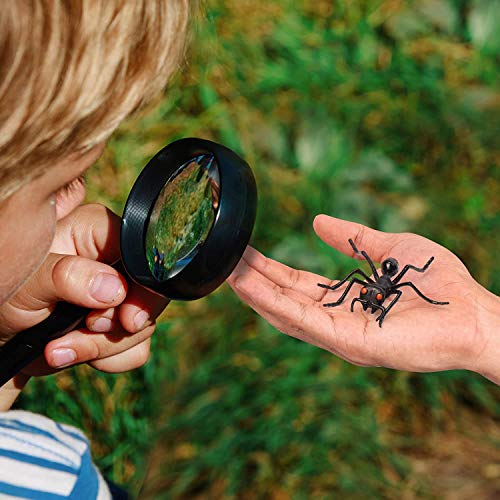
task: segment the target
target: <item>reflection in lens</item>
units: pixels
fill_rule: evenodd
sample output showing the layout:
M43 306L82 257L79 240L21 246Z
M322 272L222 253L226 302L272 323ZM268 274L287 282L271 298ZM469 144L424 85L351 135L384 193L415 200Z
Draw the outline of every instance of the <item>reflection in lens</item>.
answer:
M219 202L220 183L217 164L213 154L204 154L190 160L180 167L173 176L169 179L160 193L151 213L146 234L146 253L150 270L154 277L159 280L164 280L173 276L185 267L195 256L199 248L207 238L214 222Z

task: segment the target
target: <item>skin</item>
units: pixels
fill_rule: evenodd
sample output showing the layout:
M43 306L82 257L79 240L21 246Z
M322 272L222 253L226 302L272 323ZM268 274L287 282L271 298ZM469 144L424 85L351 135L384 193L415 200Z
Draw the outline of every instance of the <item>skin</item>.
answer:
M314 220L315 233L326 243L344 254L357 258L347 239L352 238L359 250L365 250L376 263L390 257L397 258L401 270L406 263L422 267L432 255L436 259L423 274L409 270L402 281L412 281L426 296L438 301L448 301L449 305L432 305L419 298L409 287L402 288L403 295L385 319L381 329L375 320L379 313L372 315L358 304L353 313L349 310L352 299L359 296L360 285L355 284L342 304L333 308L323 308L323 303L334 302L339 298L347 283L334 292L318 287L317 283L332 285L337 282L309 272L296 270L264 256L250 246L228 281L238 296L279 331L322 348L358 366L379 366L415 372L431 372L458 369L473 370L500 385L500 299L477 283L460 260L449 250L419 235L383 233L355 223L321 215Z
M8 410L31 376L50 373L62 368L85 362L97 369L107 372L124 372L143 365L149 357L150 338L154 331L156 318L168 303L166 299L153 294L136 285L129 285L121 275L108 265L119 259L119 238L120 218L102 205L81 205L85 195L85 186L78 178L96 161L104 148L102 144L83 155L72 155L50 168L41 176L20 189L0 204L0 261L10 263L0 267L0 345L19 332L45 319L58 302L62 300L93 309L86 319L86 328L74 331L48 344L42 357L0 389L0 411Z

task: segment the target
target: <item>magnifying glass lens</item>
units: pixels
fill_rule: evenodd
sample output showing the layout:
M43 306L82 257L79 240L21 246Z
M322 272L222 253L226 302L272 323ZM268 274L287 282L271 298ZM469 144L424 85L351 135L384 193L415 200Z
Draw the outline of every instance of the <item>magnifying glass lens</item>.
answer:
M202 154L189 160L179 167L167 181L161 191L151 211L147 225L145 244L145 250L150 270L156 280L162 281L172 278L188 265L196 255L206 239L214 223L219 205L220 187L219 167L213 154Z

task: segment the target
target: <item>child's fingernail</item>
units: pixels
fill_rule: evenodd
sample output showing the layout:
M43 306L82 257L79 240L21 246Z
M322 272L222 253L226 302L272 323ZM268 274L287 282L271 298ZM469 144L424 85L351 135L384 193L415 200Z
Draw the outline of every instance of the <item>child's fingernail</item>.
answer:
M77 358L76 352L74 350L66 348L60 348L52 351L51 355L52 365L58 368L62 368L71 365Z
M137 330L139 331L143 329L145 327L146 323L149 319L149 314L145 311L141 311L136 314L136 315L134 319L134 323Z
M110 319L102 317L103 318L98 318L91 326L90 330L94 332L103 333L111 331L112 327L112 322Z
M120 279L114 275L103 273L99 273L92 284L91 293L92 297L101 302L110 303L114 301L123 291L123 285Z

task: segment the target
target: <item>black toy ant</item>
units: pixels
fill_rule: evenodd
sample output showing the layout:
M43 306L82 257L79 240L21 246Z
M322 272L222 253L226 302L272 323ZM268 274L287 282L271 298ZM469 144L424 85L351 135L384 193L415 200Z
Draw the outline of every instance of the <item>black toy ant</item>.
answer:
M351 312L353 312L355 302L361 302L365 311L371 307L372 315L377 309L382 311L376 320L381 328L383 320L402 295L401 287L408 286L412 288L421 298L432 304L439 305L446 305L450 302L441 302L430 299L424 295L420 291L412 282L399 282L409 269L422 273L427 270L434 259L432 256L425 265L421 268L409 264L405 265L403 269L395 278L391 279L398 272L399 268L397 260L393 258L388 258L382 262L381 266L382 276L379 275L371 259L365 251L359 251L352 240L348 239L355 253L365 258L371 269L375 280L366 275L362 270L358 268L350 272L345 278L335 285L331 286L319 283L318 286L330 290L336 290L347 281L356 273L362 276L366 280L364 281L354 277L350 282L339 299L335 302L323 304L324 307L334 307L341 304L354 284L357 283L363 286L360 292L359 298L354 298L351 303ZM397 295L385 309L382 304L386 298L394 294Z

